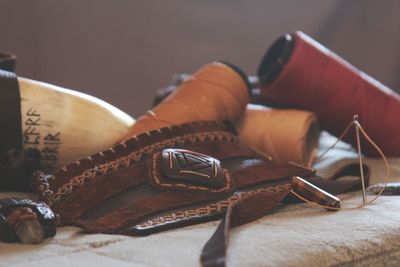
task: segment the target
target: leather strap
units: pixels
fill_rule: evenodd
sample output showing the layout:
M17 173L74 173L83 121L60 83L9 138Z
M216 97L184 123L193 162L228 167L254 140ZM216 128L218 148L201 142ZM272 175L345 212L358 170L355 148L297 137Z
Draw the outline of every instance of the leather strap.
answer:
M255 220L264 216L266 212L270 211L278 205L289 193L291 188L289 184L284 185L279 185L275 187L270 187L275 190L260 191L255 194L251 194L232 205L228 207L225 217L222 219L220 224L214 234L208 241L204 247L201 254L201 262L204 267L221 267L226 265L226 254L228 243L229 231L231 229Z
M0 69L12 72L16 71L15 70L16 60L16 56L13 54L8 53L4 52L0 52Z
M226 254L230 229L255 220L265 215L265 213L273 209L281 202L298 202L299 200L289 193L291 188L289 186L287 190L267 191L261 191L255 194L251 194L244 198L239 199L238 201L229 205L225 216L221 221L216 231L203 248L201 255L201 262L204 267L222 267L226 265ZM344 180L340 178L351 176L360 176L359 167L358 163L352 163L345 166L326 179L316 176L306 180L332 194L338 194L350 191L356 189L361 185L360 179ZM363 165L363 169L365 176L366 185L368 185L371 172L367 165Z
M22 146L22 131L21 120L20 95L17 77L15 73L10 72L2 70L0 70L0 97L1 101L0 110L0 153L7 151L11 149L15 149L19 150Z

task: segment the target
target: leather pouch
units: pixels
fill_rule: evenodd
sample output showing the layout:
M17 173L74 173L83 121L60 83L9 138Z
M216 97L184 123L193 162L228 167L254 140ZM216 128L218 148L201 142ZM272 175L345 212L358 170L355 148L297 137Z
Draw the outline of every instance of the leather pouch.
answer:
M176 227L207 221L221 217L229 206L248 196L262 192L271 198L272 203L280 203L291 191L291 177L296 176L316 179L313 170L291 163L277 163L267 156L259 153L241 144L233 128L229 123L207 122L196 122L159 129L136 136L107 150L90 156L68 165L57 172L53 178L35 177L43 181L38 182L43 201L47 202L60 217L61 224L79 226L89 233L114 233L128 235L144 235Z

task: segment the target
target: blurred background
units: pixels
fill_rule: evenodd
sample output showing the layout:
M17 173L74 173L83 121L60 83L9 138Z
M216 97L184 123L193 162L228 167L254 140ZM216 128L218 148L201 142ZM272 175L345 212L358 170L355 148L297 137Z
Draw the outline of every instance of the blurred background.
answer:
M98 97L120 108L136 118L149 109L156 90L168 84L175 73L193 72L204 64L214 60L225 60L238 65L249 74L254 74L263 55L275 39L284 33L301 30L315 38L362 70L394 89L400 86L400 15L400 1L394 0L332 0L328 1L314 0L171 0L144 1L124 0L81 0L77 1L57 0L38 0L34 1L12 0L0 0L0 50L12 52L18 55L17 75L55 84L64 87L79 90Z

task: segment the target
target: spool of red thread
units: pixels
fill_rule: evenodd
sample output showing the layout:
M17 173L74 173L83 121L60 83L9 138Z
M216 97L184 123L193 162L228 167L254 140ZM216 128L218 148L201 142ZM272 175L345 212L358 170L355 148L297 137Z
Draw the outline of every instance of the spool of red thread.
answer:
M338 137L352 119L354 114L359 114L359 121L370 136L380 147L387 156L400 156L400 125L399 121L400 109L400 96L384 85L356 68L316 41L302 32L296 32L292 34L287 34L278 39L269 49L262 60L258 70L258 75L260 82L261 94L279 104L285 106L307 110L314 112L317 116L322 128ZM363 153L368 156L379 156L373 147L364 145L362 149ZM348 134L343 140L355 146L356 142L355 135Z

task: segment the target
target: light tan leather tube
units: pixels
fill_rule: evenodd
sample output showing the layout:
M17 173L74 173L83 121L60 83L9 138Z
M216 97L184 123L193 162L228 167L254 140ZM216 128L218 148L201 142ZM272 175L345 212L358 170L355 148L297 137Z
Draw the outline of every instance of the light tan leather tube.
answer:
M319 126L314 113L305 111L289 109L273 109L257 105L249 104L244 114L236 125L242 142L270 156L274 159L279 161L286 162L290 161L310 166L315 157L317 151L320 131Z
M204 66L192 76L177 87L175 91L166 98L158 105L137 120L128 133L121 141L135 135L168 126L178 124L196 121L212 121L235 120L241 115L249 101L249 87L247 77L236 67L229 64L214 62Z

